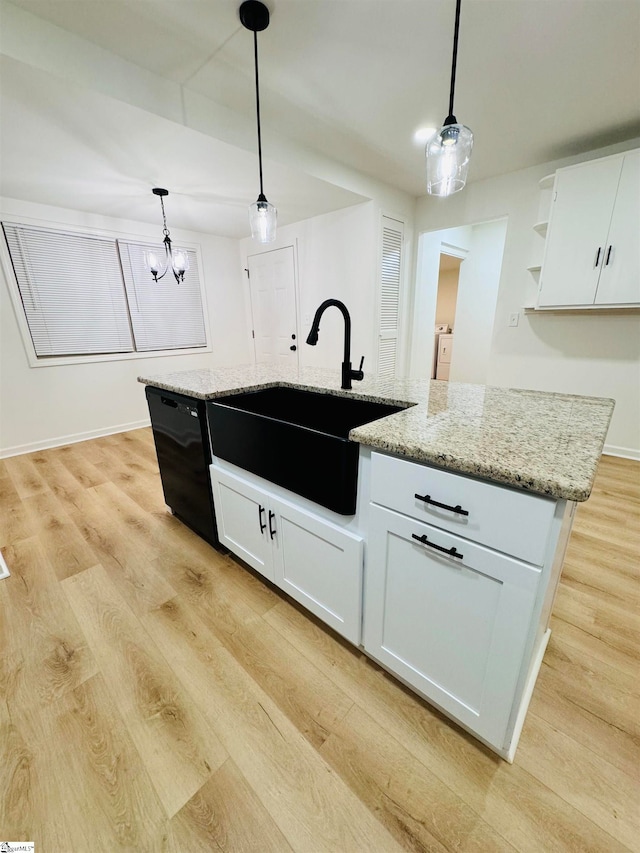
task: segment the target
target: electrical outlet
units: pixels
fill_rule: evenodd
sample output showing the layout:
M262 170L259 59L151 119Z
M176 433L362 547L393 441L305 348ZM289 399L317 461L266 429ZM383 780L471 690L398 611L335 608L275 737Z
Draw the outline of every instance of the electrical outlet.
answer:
M514 312L509 315L509 321L508 325L511 327L517 327L519 323L519 312Z

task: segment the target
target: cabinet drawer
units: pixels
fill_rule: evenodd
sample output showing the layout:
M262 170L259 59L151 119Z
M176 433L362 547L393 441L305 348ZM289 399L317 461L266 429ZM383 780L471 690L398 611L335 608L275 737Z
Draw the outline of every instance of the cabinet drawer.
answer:
M555 500L480 481L425 465L373 452L372 457L371 501L417 519L536 565L543 564L556 505ZM429 499L432 503L419 499L416 495ZM468 514L454 511L458 507Z

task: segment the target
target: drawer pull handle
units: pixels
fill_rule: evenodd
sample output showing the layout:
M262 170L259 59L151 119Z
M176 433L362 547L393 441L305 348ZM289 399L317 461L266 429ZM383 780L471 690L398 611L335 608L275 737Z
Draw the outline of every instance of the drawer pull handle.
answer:
M266 521L263 521L263 515L265 511L264 506L260 505L258 506L259 514L259 522L261 535L265 531L267 526Z
M273 540L276 534L276 530L272 523L275 516L275 512L274 514L270 509L268 515L269 524L269 528L270 538Z
M448 549L429 541L426 535L419 536L415 534L412 534L412 538L420 542L420 543L428 546L446 554L463 560L463 555L457 551L455 547Z
M431 499L430 495L426 495L422 496L416 493L415 498L433 506L448 510L463 516L468 516L469 512L461 508L461 505L456 505L455 507L441 503Z

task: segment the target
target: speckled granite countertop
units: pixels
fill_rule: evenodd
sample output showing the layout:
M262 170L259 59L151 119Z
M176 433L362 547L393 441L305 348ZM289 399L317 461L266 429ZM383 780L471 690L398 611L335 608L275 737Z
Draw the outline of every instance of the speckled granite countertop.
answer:
M207 369L138 377L140 382L202 399L209 399L269 386L283 385L408 406L404 411L356 428L350 432L350 440L417 461L433 464L446 469L556 498L583 501L589 497L614 406L614 400L469 384L424 380L379 380L367 377L350 391L341 391L339 371L308 368L295 369L270 365L248 365L242 367Z

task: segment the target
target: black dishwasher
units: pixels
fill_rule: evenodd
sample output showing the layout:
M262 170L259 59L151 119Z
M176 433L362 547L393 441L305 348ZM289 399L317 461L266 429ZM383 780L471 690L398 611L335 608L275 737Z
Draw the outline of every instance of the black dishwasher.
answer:
M176 517L212 545L219 548L209 473L211 458L204 401L147 385L146 393L165 501Z

